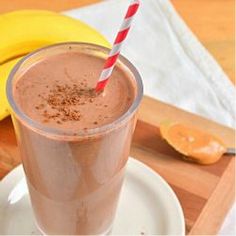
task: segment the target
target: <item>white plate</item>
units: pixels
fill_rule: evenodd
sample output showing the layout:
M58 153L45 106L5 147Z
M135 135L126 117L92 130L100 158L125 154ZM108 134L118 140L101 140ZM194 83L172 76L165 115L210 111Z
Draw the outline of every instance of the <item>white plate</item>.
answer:
M167 183L154 171L139 161L129 158L125 180L112 233L114 235L151 235L184 235L185 231L184 216L177 197ZM22 166L20 165L7 175L0 183L0 234L14 234L33 235L40 234L35 225L30 203L26 184Z

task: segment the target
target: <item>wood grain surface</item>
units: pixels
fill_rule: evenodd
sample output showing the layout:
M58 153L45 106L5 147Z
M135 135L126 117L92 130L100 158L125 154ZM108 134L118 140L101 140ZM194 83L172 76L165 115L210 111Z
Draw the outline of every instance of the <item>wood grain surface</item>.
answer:
M139 120L135 132L131 152L131 156L135 157L148 165L160 174L169 183L176 193L184 211L186 226L186 230L188 234L208 235L217 233L226 214L230 208L235 198L235 158L232 156L223 156L219 162L209 166L205 166L189 163L183 161L180 154L170 147L160 136L159 126L160 122L166 119L173 120L185 123L207 131L220 137L225 141L226 145L234 147L235 141L234 130L220 125L211 121L184 111L147 97L145 97L142 102L139 114Z
M235 13L234 0L171 0L176 9L187 23L190 28L197 36L202 43L210 52L214 56L228 76L231 81L235 84L235 66L234 53L235 49L234 44L235 41L234 30L235 25L234 20ZM39 1L33 0L0 0L0 13L20 9L32 8L39 9L45 9L59 11L70 9L98 2L100 0L43 0Z
M215 58L229 77L231 81L235 84L235 61L234 57L235 53L235 6L234 7L235 1L233 0L171 0L176 9L185 21L191 30L195 33L198 38L202 43Z
M0 13L16 10L21 9L44 9L56 11L61 11L80 7L98 2L100 1L98 0L39 0L41 1L35 0L0 0Z

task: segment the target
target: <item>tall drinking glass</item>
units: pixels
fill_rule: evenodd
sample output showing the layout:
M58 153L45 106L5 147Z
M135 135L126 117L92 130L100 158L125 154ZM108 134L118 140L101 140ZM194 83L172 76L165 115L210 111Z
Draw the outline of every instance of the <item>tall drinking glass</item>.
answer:
M77 53L82 52L94 57L94 56L102 58L105 62L109 49L96 45L81 43L64 43L47 47L36 51L28 55L15 66L10 75L7 84L7 96L11 109L11 113L27 181L28 188L37 226L45 234L72 234L76 235L87 234L108 234L111 230L123 181L133 133L135 127L137 111L143 95L143 88L141 79L139 74L133 65L125 58L122 55L117 62L133 81L135 93L135 97L131 105L127 111L111 123L98 127L75 133L65 128L56 128L46 126L28 116L24 112L19 106L14 96L16 83L20 79L23 72L39 61L71 50Z

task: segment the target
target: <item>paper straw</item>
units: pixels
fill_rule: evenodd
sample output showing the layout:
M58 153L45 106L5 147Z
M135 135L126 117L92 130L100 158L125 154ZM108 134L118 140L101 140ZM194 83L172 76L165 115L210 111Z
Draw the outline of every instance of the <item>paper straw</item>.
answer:
M138 9L140 4L140 0L132 0L129 6L126 14L119 31L113 44L112 48L106 61L99 79L96 86L96 92L98 92L102 91L105 87L111 75L116 62L119 56L121 49L122 46L126 38L131 26L131 23Z

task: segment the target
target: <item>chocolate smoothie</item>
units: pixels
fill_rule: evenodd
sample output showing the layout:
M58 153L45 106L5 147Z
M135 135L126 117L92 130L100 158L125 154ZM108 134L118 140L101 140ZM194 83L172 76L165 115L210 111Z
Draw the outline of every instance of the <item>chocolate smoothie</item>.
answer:
M121 67L116 67L113 72L112 76L104 92L97 95L93 90L101 72L104 64L104 60L100 58L84 53L68 52L46 58L33 65L25 71L20 77L15 86L14 95L16 102L20 108L27 115L32 119L51 127L60 128L77 131L99 127L112 122L121 116L128 110L134 99L136 91L134 81Z
M96 94L94 88L104 65L105 55L99 47L76 44L63 44L46 49L46 53L42 50L28 58L37 60L26 61L16 70L12 83L12 97L16 107L16 112L13 105L13 119L25 171L32 204L39 229L46 234L106 234L111 230L121 187L123 181L125 165L127 161L132 135L136 121L135 110L127 114L135 100L139 91L135 77L128 68L122 62L118 62L106 87L104 92ZM89 50L82 50L87 46ZM12 98L8 94L9 101ZM20 113L24 114L23 119Z

